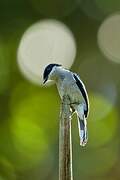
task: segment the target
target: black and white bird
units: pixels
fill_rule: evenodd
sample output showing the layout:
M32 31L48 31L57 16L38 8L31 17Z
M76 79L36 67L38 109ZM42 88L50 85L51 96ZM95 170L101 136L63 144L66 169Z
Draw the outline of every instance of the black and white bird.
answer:
M61 99L66 95L69 97L70 101L70 105L72 110L77 113L78 120L78 124L80 140L80 144L81 146L85 146L88 140L87 123L86 119L87 119L89 111L89 101L87 92L85 86L78 75L68 70L63 68L61 65L57 64L50 64L45 68L43 76L44 83L48 81L46 80L54 80L57 86L58 91L61 98Z

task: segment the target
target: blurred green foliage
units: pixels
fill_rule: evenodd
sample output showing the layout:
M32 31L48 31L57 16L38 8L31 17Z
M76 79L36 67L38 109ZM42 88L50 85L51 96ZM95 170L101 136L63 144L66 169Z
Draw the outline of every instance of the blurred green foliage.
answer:
M0 0L0 180L15 180L13 179L23 180L27 179L32 180L44 180L48 179L54 180L58 179L58 139L60 99L54 85L46 88L36 86L28 82L24 79L19 70L17 63L17 51L20 40L24 32L27 28L38 20L51 17L63 21L72 31L75 37L77 45L77 54L72 70L78 73L85 82L90 98L90 113L88 121L89 135L89 140L88 145L84 148L80 148L79 143L76 115L72 120L73 152L73 161L74 179L95 180L115 180L120 179L120 155L119 150L120 146L119 133L120 129L119 122L120 113L119 112L120 102L119 98L120 94L120 76L119 65L109 62L100 52L97 45L97 32L101 23L107 15L115 12L120 9L120 3L116 0L104 1L92 0L94 1L86 0L79 1L67 0L63 1L57 0L47 1L49 0ZM109 87L110 82L115 86L117 98L113 102L114 92L109 95L108 91L104 93L104 87Z
M96 3L101 10L106 14L110 14L116 12L120 10L120 1L118 0L109 0L103 1L105 0L98 1L100 0L95 0L96 2Z
M46 16L53 17L63 17L68 15L77 8L78 4L78 2L79 4L81 0L54 0L48 1L50 0L30 0L31 3L35 9L39 14L42 14Z

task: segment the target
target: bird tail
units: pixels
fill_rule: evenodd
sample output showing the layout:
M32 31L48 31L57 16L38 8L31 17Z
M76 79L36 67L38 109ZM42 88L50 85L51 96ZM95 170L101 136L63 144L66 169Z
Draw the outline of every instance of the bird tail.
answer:
M85 146L88 140L88 136L87 127L87 122L85 116L83 120L81 120L78 116L78 124L79 132L80 140L80 144L81 146Z

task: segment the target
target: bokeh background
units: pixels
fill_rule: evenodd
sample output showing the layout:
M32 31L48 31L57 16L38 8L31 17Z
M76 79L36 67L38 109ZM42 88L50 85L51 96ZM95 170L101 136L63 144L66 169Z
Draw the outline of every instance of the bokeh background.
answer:
M79 74L81 78L85 83L90 99L90 112L88 120L89 137L89 141L86 147L80 147L79 142L77 122L75 115L72 121L73 160L73 172L75 180L120 180L120 121L120 55L120 0L25 0L0 0L0 180L58 180L58 151L59 121L60 99L57 91L55 85L44 87L41 84L41 78L44 66L48 63L53 61L62 64L66 67ZM34 48L18 52L22 45L23 48L26 31L31 33L33 30L33 37L37 30L39 39L33 43L38 47L39 53L35 51L34 58L28 55ZM39 30L41 33L41 26L34 28L34 24L45 20L47 26L42 29L42 35L39 36ZM47 35L45 34L43 39L41 38L45 31L48 30L50 25L46 19L50 19L54 20L54 25ZM59 23L62 24L62 33L65 29L65 34L59 35ZM52 39L56 42L52 51L52 56L48 46L52 47ZM33 40L30 40L28 45L32 45ZM34 73L30 68L34 65ZM56 30L53 29L58 25ZM51 39L48 44L49 37ZM27 50L29 51L26 56Z

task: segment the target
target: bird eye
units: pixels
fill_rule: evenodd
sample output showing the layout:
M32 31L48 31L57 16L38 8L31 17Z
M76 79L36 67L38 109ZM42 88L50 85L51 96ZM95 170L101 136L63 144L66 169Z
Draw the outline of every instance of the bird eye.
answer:
M48 66L47 71L51 71L51 68L49 67Z

